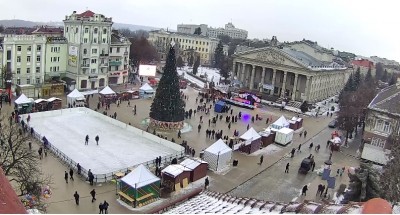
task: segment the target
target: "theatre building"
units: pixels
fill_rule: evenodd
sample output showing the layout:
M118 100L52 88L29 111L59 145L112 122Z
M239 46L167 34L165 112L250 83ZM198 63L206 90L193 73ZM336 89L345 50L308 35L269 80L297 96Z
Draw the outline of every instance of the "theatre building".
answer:
M233 75L236 80L240 82L242 87L254 92L259 92L267 96L277 98L286 98L289 100L301 102L305 100L312 103L325 99L338 93L343 87L352 71L347 67L343 61L335 56L333 51L325 49L312 42L305 40L299 42L287 43L278 45L276 37L271 40L271 46L242 52L235 54L233 61Z

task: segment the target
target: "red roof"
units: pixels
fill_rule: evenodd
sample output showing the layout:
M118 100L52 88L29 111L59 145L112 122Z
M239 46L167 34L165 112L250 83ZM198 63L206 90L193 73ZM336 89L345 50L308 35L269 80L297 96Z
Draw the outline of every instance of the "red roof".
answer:
M31 33L34 34L39 34L43 33L48 34L63 34L63 28L57 27L41 26L36 29L36 30Z
M1 167L0 169L0 214L27 214L27 212L22 203L13 189L11 185L5 175Z
M363 204L362 212L360 213L365 214L392 214L392 205L385 200L380 198L374 198L369 200Z
M350 63L353 65L361 67L368 67L366 68L370 67L372 68L374 67L374 63L368 60L362 59L364 60L354 60Z
M79 15L79 16L84 17L93 17L95 13L89 10L88 10L80 14Z

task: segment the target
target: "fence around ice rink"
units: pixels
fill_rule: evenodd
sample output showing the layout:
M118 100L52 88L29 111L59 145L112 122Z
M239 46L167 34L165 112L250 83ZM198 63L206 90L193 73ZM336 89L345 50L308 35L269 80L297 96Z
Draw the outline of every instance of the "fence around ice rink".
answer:
M174 143L142 130L97 112L87 108L81 107L72 108L50 111L38 112L34 114L40 117L57 116L67 112L83 112L94 116L106 121L107 122L124 129L137 135L150 140L151 141L158 143L166 147L174 149L176 153L161 157L163 163L171 162L175 158L179 159L185 156L184 148L178 144ZM155 166L155 161L154 159L122 169L120 169L109 173L103 174L97 174L93 173L94 177L94 182L106 182L114 179L114 175L121 172L124 173L128 173L136 167L141 164L145 165L148 168ZM48 140L47 150L49 150L71 168L77 171L77 163L57 148ZM41 142L43 143L42 139L45 135L40 134L34 130L33 136ZM81 166L81 174L85 179L88 178L88 170ZM23 120L26 125L28 113L21 116L21 121ZM27 124L28 128L28 132L30 132L31 126Z

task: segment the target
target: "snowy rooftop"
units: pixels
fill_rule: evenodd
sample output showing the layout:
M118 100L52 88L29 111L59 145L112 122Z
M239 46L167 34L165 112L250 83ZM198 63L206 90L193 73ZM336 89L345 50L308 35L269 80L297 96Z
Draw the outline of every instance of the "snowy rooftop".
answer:
M95 174L107 174L136 166L140 164L153 161L155 157L173 157L180 156L183 150L181 146L153 135L114 119L89 109L85 108L71 108L59 110L34 113L30 113L31 119L29 125L33 127L35 131L39 133L41 137L45 136L54 147L61 151L68 157L75 162L80 164L86 170L90 169ZM89 143L85 146L85 138L87 134L89 137ZM96 134L99 136L99 143L97 146L95 139ZM26 121L27 115L23 115L22 119Z
M282 213L318 214L327 214L346 213L350 214L355 213L361 213L362 207L359 203L355 203L344 205L319 203L310 201L285 203L259 200L252 198L243 198L235 197L225 194L216 193L211 191L205 191L181 204L176 206L165 212L167 214L204 214L208 213L217 214L259 214ZM393 210L397 209L396 206Z

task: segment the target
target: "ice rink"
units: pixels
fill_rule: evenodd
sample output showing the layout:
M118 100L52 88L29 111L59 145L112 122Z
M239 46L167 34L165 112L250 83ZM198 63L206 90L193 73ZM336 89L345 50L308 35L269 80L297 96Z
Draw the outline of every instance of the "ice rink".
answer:
M73 108L60 110L35 113L30 114L31 118L29 125L39 134L46 137L50 143L74 161L80 164L86 170L90 169L95 174L106 174L137 165L154 159L159 156L163 157L180 153L183 148L176 144L159 138L143 131L149 138L141 136L142 131L138 129L86 108ZM89 134L89 144L85 145L85 136ZM99 145L96 145L95 136L99 135ZM26 122L26 115L22 117Z

